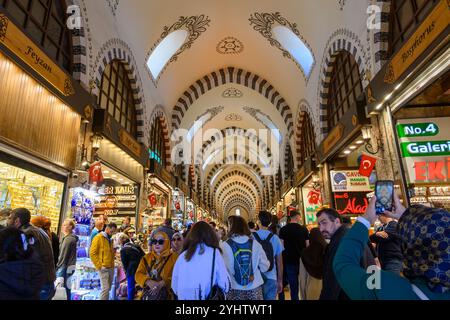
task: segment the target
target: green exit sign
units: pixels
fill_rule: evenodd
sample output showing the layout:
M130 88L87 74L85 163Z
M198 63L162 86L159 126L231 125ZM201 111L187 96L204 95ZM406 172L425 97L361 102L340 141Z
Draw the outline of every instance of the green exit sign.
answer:
M401 124L397 125L397 127L398 133L400 138L415 137L435 136L439 134L439 127L434 123L416 123L414 124Z

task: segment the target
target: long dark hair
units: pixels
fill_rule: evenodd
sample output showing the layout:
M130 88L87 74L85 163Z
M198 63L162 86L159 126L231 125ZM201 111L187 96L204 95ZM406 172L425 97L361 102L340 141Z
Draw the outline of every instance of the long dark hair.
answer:
M201 221L194 224L190 230L185 240L183 248L183 252L186 251L186 255L185 257L188 262L191 260L195 253L198 245L205 245L212 248L217 249L221 252L219 245L219 240L217 235L213 227L204 221ZM204 249L202 246L200 254L204 254Z
M228 234L228 238L232 238L234 236L251 236L251 232L244 218L243 218L239 216L230 216L228 219L230 229Z

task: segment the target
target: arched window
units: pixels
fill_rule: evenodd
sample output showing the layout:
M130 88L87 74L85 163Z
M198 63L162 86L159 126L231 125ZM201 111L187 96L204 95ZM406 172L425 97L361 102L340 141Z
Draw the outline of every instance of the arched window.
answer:
M330 129L336 126L344 114L352 105L356 103L358 97L363 91L362 82L360 76L359 69L354 57L349 52L342 50L337 55L333 64L331 78L328 95L327 117L328 127Z
M67 17L65 1L61 0L0 0L0 4L7 12L14 22L24 30L30 38L34 40L52 59L70 74L72 71L72 46L71 33L66 26Z
M389 47L389 56L396 52L412 34L420 24L427 16L438 0L391 0L390 30Z
M292 176L294 172L294 163L292 151L289 142L287 145L287 153L286 151L287 158L285 162L286 165L285 170L285 176L287 180L288 178L288 177Z
M160 119L156 118L151 127L150 136L150 158L155 160L163 166L167 165L166 164L165 153L165 146L163 132L163 128Z
M304 164L306 160L312 158L316 151L315 146L315 138L314 129L310 118L307 112L303 118L303 123L300 134L302 138L301 137L300 152L300 160L298 164L299 168Z
M134 101L133 91L130 80L128 76L128 72L125 68L124 64L119 60L114 60L109 64L107 65L103 73L99 96L99 104L101 108L107 110L110 115L129 133L134 137L136 137L136 109Z

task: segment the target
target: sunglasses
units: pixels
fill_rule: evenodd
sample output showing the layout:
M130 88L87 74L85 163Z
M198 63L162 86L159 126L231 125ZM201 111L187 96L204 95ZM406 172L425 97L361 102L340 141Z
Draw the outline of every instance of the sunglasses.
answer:
M182 241L182 239L180 238L173 238L172 241Z
M162 245L163 245L165 241L165 239L161 239L157 240L158 239L152 239L150 243L152 244L150 245L157 245L155 244Z

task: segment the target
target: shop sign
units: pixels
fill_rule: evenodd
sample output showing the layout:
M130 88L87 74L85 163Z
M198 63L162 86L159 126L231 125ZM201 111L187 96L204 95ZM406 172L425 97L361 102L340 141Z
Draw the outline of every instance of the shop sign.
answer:
M450 21L450 9L448 0L445 1L441 0L435 8L401 49L394 57L388 66L384 81L389 84L395 83L405 72L425 51L430 45L448 26L448 21Z
M41 75L59 91L66 96L70 96L76 94L72 83L71 78L38 47L15 25L11 21L6 15L0 13L0 43L4 45L34 70Z
M100 202L95 205L95 214L105 214L109 216L126 215L133 215L136 213L138 194L138 187L129 185L123 185L121 186L106 186L103 190L99 191L100 196L98 198Z
M411 119L405 120L399 120L397 127L397 131L403 159L408 176L408 183L441 183L450 182L450 133L448 129L450 125L450 118Z
M335 207L338 212L343 215L348 215L346 214L353 215L364 214L368 206L367 192L339 192L334 194Z
M126 131L122 129L119 132L119 137L121 144L128 148L133 154L140 158L141 157L142 149L140 143L139 143Z
M302 192L304 209L306 219L305 223L308 225L316 223L317 221L316 212L323 206L321 192L320 190L316 190L312 188L302 188Z
M376 175L373 172L370 178L369 178L360 174L358 170L348 170L346 171L332 171L330 172L332 188L332 192L356 192L365 191L369 192L372 191L371 184L374 184Z
M345 128L343 124L338 124L330 133L324 141L323 144L323 153L326 154L342 139L344 131Z

